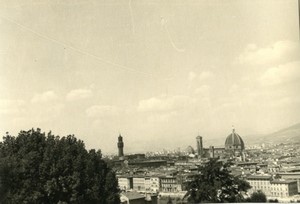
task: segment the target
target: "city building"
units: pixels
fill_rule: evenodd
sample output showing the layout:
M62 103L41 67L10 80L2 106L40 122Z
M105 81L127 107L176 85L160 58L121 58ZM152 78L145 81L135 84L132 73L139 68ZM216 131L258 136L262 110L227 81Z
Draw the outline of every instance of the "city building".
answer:
M124 155L124 145L123 138L120 133L117 144L118 150L118 157L115 157L113 160L115 166L122 166L124 163L125 162L127 166L134 167L152 167L169 166L174 165L174 162L160 159L146 159L146 158L145 154L136 154Z
M122 176L117 176L118 181L118 185L120 189L120 190L124 191L133 190L141 192L150 192L155 193L159 192L160 188L160 178L157 176L137 176L139 175L132 176L120 175Z
M277 175L281 178L287 180L297 181L298 193L300 193L300 173L292 172L278 172Z
M144 191L142 192L146 191L145 178L144 176L136 176L134 177L133 178L133 190L138 191Z
M150 192L151 190L151 182L150 177L145 177L145 191Z
M159 192L160 186L160 181L159 177L153 176L154 177L150 177L150 191L153 192Z
M197 150L198 158L223 158L230 157L236 159L236 160L245 161L245 152L244 154L245 147L244 142L240 136L236 133L234 128L233 127L232 133L228 135L225 141L225 147L219 147L211 146L208 148L203 148L203 139L200 135L196 137L197 146ZM189 149L189 153L192 152L190 147Z
M129 164L129 166L144 167L154 167L167 166L168 164L169 163L165 160L129 160L128 166Z
M288 180L278 179L274 180L271 175L251 175L247 177L247 181L248 181L252 188L249 191L250 194L257 191L262 191L268 197L275 197L282 198L292 196L298 194L297 181L293 180Z
M133 180L132 176L118 176L118 185L120 189L120 190L127 191L131 189L133 189Z
M284 180L274 180L270 182L271 184L271 193L273 197L287 197L291 196L296 195L298 194L297 181L288 180L290 181Z
M210 147L211 151L212 151L214 152L210 154L214 157L211 158L223 158L224 156L225 148L223 147L217 147L212 146Z
M163 192L177 192L182 191L182 187L181 184L179 184L176 177L172 176L163 176L161 177L160 178L160 185L161 183L160 191Z
M145 158L145 154L128 154L130 155L126 155L126 159L131 160L144 160Z
M252 188L249 191L250 194L254 193L252 192L260 191L264 192L266 195L267 196L272 196L271 190L271 186L270 182L272 178L272 176L270 175L251 175L247 177L247 180Z
M145 203L145 195L143 195L137 192L124 192L120 194L120 198L121 204L138 204Z

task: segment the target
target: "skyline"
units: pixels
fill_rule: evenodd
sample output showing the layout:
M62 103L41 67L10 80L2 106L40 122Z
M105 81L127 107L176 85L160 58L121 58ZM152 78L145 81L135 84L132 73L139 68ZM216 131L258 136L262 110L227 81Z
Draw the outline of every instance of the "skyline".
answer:
M14 136L21 130L40 128L45 132L50 131L60 136L71 134L84 141L87 147L100 149L105 153L116 152L116 141L120 132L125 138L125 152L135 152L162 149L166 143L172 148L194 144L198 133L206 140L226 137L231 131L232 124L240 135L261 134L269 133L300 122L300 97L298 92L300 73L299 18L297 0L231 1L165 1L99 1L33 1L25 3L20 0L1 1L0 16L0 132L3 136L8 131Z

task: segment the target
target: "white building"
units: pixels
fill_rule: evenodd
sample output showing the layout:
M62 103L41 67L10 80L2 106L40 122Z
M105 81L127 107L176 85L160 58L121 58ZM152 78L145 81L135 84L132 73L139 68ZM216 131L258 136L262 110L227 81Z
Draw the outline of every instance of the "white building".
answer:
M160 181L159 177L150 177L150 191L153 192L159 192L160 186Z
M298 193L297 182L296 180L282 180L284 179L278 180L273 180L271 175L252 175L247 177L247 180L250 184L252 188L249 191L250 194L257 191L262 191L268 197L273 197L282 198L292 196L297 194Z
M271 192L273 197L287 197L292 196L298 194L297 181L285 180L273 180L275 181L271 181Z
M124 176L125 177L118 177L118 183L120 190L126 191L132 189L132 183L131 185L132 177L128 177Z
M150 177L145 177L145 191L149 192L150 190L151 192L151 182Z
M137 177L133 177L133 190L139 191L143 191L143 193L146 189L145 182L145 177L141 176Z
M160 178L160 182L161 186L160 191L163 192L178 192L182 191L182 187L181 184L179 184L176 177L170 176L163 176L161 177Z
M288 180L295 180L297 181L298 189L298 193L300 193L300 172L281 172L277 174L279 176L283 179Z
M252 192L260 191L264 192L266 195L267 196L272 196L271 190L271 186L270 182L272 178L272 176L270 175L251 175L247 177L247 181L249 182L251 187L252 187L249 191L250 194L254 193Z
M138 177L133 177L133 190L139 191L152 192L159 192L160 186L160 181L159 177L153 176L136 176Z

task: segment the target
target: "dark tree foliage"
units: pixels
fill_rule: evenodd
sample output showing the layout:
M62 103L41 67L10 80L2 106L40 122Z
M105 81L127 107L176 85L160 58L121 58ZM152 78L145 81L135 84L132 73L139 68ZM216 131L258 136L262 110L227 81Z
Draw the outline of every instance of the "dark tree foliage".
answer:
M167 204L173 204L171 197L169 195Z
M187 184L187 188L188 192L187 194L189 203L211 202L215 203L222 202L244 202L243 192L244 194L250 187L249 183L245 181L231 175L228 169L229 163L224 164L216 160L218 159L212 159L205 165L199 168L200 173L196 175L191 177L189 182Z
M53 136L50 131L47 135L39 130L32 130L26 131L21 131L17 137L6 135L0 145L0 203L28 203L32 204L39 203L65 203L110 204L119 203L119 191L116 178L114 173L102 159L102 155L100 151L91 150L87 151L83 142L70 135L65 137Z
M250 197L250 202L257 202L261 203L263 202L267 202L267 198L265 194L261 191L256 191L258 192L254 192Z

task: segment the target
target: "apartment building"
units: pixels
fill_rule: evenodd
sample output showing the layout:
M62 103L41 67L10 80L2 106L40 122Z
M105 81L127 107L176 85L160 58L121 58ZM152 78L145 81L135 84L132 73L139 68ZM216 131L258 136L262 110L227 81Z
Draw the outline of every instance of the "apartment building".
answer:
M271 175L251 175L247 177L247 180L250 184L252 188L249 191L250 194L257 191L261 191L265 193L267 197L276 197L280 198L287 197L298 194L297 180L286 180L280 179L274 180Z
M181 184L179 184L176 177L170 176L162 176L164 177L160 177L160 182L161 186L160 191L165 192L177 192L182 191L182 187Z
M298 194L297 181L287 180L275 180L270 182L271 184L271 193L273 197L287 197L292 196Z
M118 179L118 185L120 189L121 190L125 191L129 190L133 188L133 178L130 176L120 176L116 179Z

